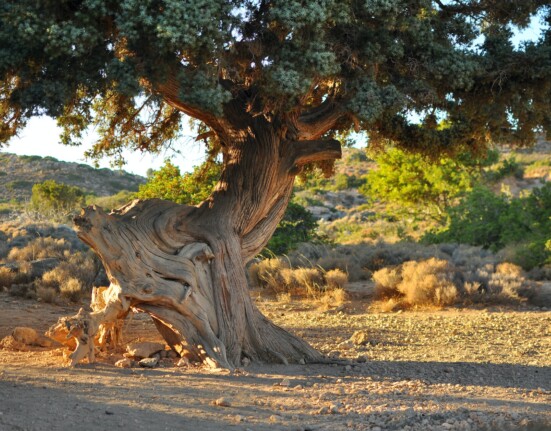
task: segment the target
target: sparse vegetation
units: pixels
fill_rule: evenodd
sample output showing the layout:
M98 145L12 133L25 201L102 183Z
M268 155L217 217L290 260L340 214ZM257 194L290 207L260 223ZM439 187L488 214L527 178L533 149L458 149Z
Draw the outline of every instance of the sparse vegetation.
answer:
M8 289L11 294L35 298L45 302L53 302L62 298L73 301L79 301L83 295L88 294L100 270L97 260L77 238L73 230L63 225L59 225L46 222L38 223L19 221L13 221L0 225L0 238L3 242L3 252L0 256L0 288Z

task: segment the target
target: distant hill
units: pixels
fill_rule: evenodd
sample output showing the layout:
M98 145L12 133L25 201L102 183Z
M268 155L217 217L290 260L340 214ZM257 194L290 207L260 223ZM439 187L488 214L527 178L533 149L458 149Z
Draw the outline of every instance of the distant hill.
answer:
M86 192L98 196L111 196L122 190L137 191L140 184L146 183L146 178L123 171L116 171L106 168L97 169L85 164L59 161L53 157L27 156L19 156L14 154L1 152L0 157L0 203L13 200L24 201L30 198L33 185L51 179L57 182L79 187Z

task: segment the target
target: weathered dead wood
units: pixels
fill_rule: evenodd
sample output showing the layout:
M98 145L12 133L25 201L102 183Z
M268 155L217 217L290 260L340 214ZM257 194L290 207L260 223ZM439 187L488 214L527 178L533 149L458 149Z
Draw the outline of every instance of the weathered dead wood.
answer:
M267 320L251 301L244 265L265 246L283 215L292 191L294 175L289 173L290 167L320 160L332 160L341 156L337 140L298 142L288 140L263 117L248 118L242 114L232 122L232 129L225 134L232 140L224 142L224 167L220 181L210 198L197 207L184 206L160 200L134 201L110 215L95 207L86 208L75 220L78 236L95 250L102 261L111 285L104 307L86 315L88 344L82 339L73 356L73 364L85 356L84 352L101 325L115 321L131 307L148 312L168 344L183 356L216 367L235 368L245 359L281 363L322 361L322 355L305 342Z

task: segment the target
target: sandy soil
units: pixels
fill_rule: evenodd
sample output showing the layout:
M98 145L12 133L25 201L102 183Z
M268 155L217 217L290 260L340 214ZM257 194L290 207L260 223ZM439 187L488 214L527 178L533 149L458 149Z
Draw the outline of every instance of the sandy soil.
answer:
M120 356L100 357L98 363L65 368L62 349L31 348L28 352L0 350L0 430L103 430L120 429L143 430L380 430L551 430L551 312L547 310L460 310L370 314L365 303L357 300L340 311L323 312L299 302L285 304L259 299L259 305L269 317L305 338L324 353L351 359L349 365L251 365L232 374L222 370L211 370L201 367L118 368L112 365ZM0 294L0 338L10 334L15 326L30 326L43 331L59 317L76 312L76 308L36 303ZM136 315L125 326L125 341L159 338L147 316ZM358 346L348 340L358 329L367 333L367 344ZM222 397L226 406L214 405Z

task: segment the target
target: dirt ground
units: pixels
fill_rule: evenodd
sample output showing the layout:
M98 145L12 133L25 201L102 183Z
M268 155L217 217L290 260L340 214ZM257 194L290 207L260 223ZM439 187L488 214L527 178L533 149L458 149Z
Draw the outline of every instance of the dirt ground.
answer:
M282 303L259 299L259 306L271 319L300 335L326 354L350 359L349 365L251 365L233 373L201 367L117 368L113 364L120 356L100 357L96 364L82 364L75 368L65 368L62 349L30 348L28 352L0 350L0 430L189 430L198 431L221 430L461 430L551 430L551 311L539 309L512 309L456 310L391 313L368 313L366 302L359 300L349 304L339 311L322 311L300 302ZM44 332L60 316L76 313L76 307L41 304L0 293L0 338L10 334L15 326L29 326ZM135 315L125 325L124 340L158 340L159 336L146 315ZM363 331L367 336L365 345L357 345L348 340L355 331ZM224 407L215 403L224 397Z

